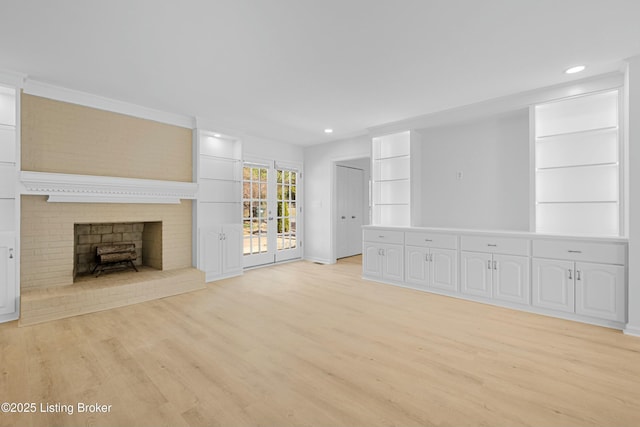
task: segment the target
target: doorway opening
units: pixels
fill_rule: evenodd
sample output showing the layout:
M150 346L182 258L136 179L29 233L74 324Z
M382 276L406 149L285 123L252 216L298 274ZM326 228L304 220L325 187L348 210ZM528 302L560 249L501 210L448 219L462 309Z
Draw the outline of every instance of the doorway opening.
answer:
M362 254L362 226L370 224L370 213L371 209L370 202L370 158L364 157L334 162L334 175L335 179L333 205L334 254L336 260L356 256Z
M257 163L244 162L243 171L243 250L245 268L274 263L294 259L301 257L300 222L301 218L300 193L302 188L300 171L296 168L281 165L273 162Z

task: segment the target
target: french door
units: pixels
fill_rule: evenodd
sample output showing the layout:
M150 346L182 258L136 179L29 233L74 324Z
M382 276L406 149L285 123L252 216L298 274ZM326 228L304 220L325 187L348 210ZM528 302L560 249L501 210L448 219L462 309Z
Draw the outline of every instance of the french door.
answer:
M250 267L278 262L301 257L301 243L299 237L299 231L300 207L298 203L301 186L299 171L293 168L285 167L275 164L265 164L245 162L243 169L243 243L244 267Z

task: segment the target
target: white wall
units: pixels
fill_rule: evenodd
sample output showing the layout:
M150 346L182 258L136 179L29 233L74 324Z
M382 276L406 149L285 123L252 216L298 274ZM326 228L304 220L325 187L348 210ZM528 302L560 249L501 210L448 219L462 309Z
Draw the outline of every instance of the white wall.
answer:
M370 157L370 139L367 135L355 138L307 147L304 151L305 177L305 233L304 258L311 260L330 264L334 259L332 244L333 231L331 222L332 214L332 203L334 171L334 163L338 161L366 157Z
M252 136L242 136L243 154L243 159L254 159L275 160L281 162L303 164L304 156L304 151L302 147L281 142L274 141Z
M417 225L431 227L472 228L502 230L529 230L529 109L521 109L514 112L483 120L420 130L422 149L421 190L422 210L421 221ZM463 173L462 179L457 178L458 171Z

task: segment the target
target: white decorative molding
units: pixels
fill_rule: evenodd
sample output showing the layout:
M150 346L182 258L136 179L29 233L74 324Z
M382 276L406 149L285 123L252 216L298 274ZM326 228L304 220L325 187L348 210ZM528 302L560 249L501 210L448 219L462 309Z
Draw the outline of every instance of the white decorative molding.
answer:
M49 195L48 202L99 203L144 203L177 204L183 199L197 199L197 183L112 177L83 175L22 171L20 176L22 187L22 194L29 195Z
M5 85L9 85L13 87L22 88L27 75L22 73L19 73L7 70L0 70L0 83Z
M122 114L144 119L191 129L195 128L195 119L192 117L161 111L146 107L89 93L57 86L27 78L24 87L24 93L70 103Z

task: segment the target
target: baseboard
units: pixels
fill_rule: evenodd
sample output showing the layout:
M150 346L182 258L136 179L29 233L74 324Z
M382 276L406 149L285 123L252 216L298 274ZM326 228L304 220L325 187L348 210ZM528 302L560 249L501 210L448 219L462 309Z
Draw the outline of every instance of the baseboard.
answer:
M634 327L627 324L623 330L623 333L626 335L637 337L639 337L640 339L640 327Z
M332 260L327 259L312 257L304 257L304 260L321 264L335 264L335 261L330 261Z

